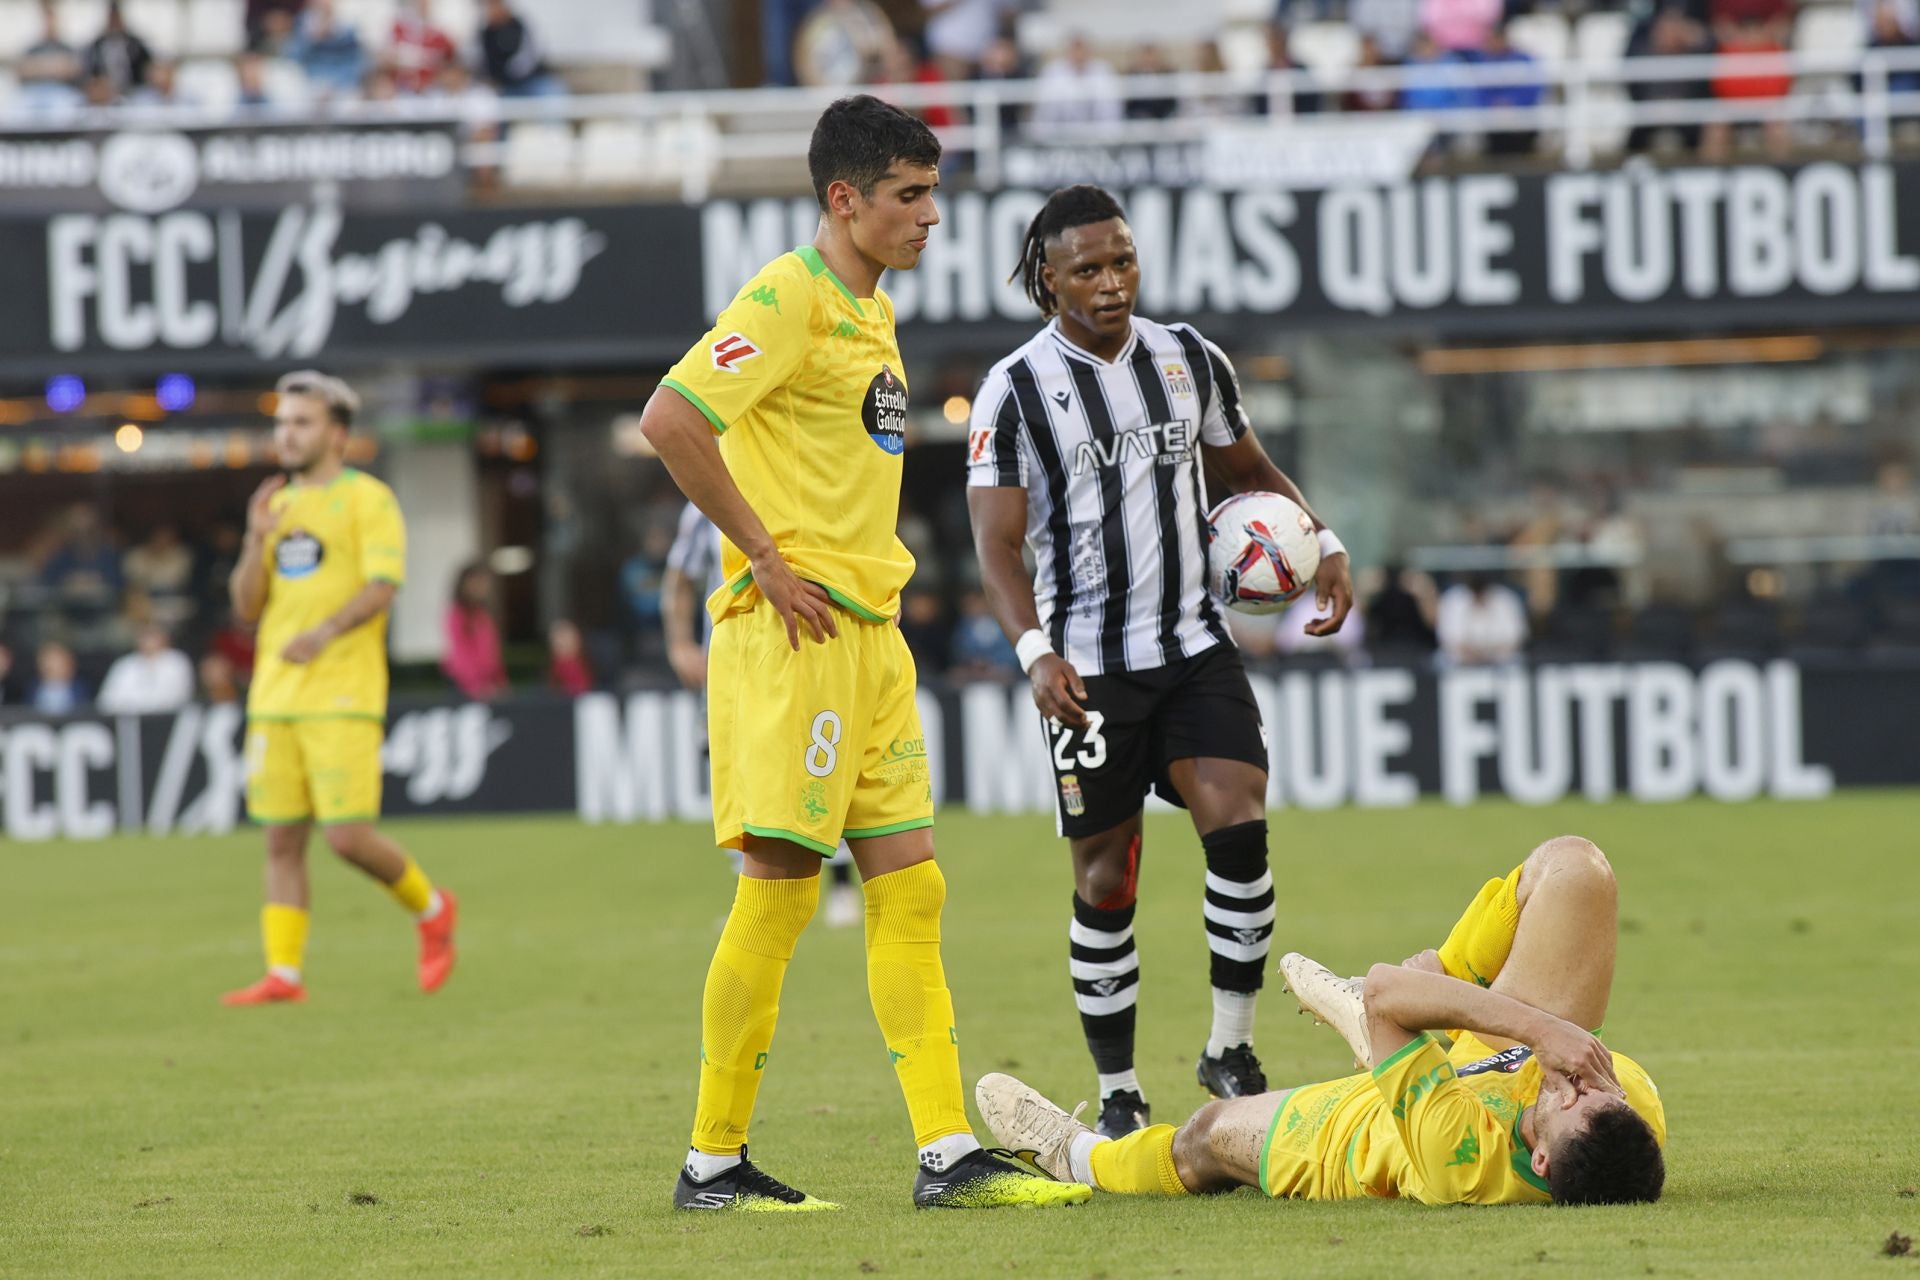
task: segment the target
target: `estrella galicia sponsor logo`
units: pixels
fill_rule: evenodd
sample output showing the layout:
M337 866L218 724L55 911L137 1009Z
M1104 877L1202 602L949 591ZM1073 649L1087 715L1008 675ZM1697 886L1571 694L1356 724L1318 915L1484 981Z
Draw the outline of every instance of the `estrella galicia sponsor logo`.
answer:
M870 383L861 410L863 425L875 444L888 454L897 456L903 453L908 397L906 385L884 364Z
M322 543L304 529L296 528L279 541L274 551L278 573L284 579L296 580L309 576L318 570L324 559L325 551Z
M1492 1072L1511 1074L1519 1071L1532 1054L1532 1049L1523 1045L1516 1045L1500 1052L1459 1068L1458 1075L1463 1077Z

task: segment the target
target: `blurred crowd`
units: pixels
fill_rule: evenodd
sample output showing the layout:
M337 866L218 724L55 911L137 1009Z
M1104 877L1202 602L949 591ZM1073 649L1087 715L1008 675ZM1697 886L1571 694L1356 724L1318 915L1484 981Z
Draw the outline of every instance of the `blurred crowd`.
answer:
M486 0L476 38L464 49L434 19L431 0L402 0L390 30L364 31L336 14L334 0L247 0L241 51L229 64L198 59L186 76L177 62L155 56L116 0L107 7L103 28L96 33L63 31L55 3L40 3L43 33L15 63L16 92L0 106L0 117L19 124L59 124L89 107L240 109L258 115L303 113L335 103L363 101L413 101L472 112L494 98L562 95L567 90L546 59L536 32L508 0Z

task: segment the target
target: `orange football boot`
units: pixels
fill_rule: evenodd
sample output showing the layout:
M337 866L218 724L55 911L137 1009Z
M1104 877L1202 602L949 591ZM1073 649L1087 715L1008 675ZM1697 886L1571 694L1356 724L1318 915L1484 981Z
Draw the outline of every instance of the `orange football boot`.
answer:
M441 888L441 911L430 920L421 921L418 926L420 941L418 976L421 991L428 993L436 992L446 981L454 968L455 954L453 939L458 902L453 894Z
M245 1006L287 1002L292 1003L306 1002L307 994L303 984L290 982L277 974L269 973L250 986L225 993L221 998L221 1004L228 1006Z

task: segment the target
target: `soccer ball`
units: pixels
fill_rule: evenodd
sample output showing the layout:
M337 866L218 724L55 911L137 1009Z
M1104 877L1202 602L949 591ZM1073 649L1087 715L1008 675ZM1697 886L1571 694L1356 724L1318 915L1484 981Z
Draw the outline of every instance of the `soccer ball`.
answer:
M1226 499L1209 514L1208 587L1230 609L1256 615L1278 613L1311 587L1322 556L1311 517L1297 504L1282 495L1266 492L1246 492Z

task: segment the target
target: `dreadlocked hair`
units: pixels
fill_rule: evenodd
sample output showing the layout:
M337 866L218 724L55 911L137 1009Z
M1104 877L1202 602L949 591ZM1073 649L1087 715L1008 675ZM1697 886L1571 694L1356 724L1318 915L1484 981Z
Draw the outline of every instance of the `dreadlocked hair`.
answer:
M1018 263L1008 279L1020 279L1026 295L1047 318L1056 312L1056 298L1044 282L1045 243L1058 237L1071 228L1126 217L1119 203L1111 193L1096 185L1081 184L1055 190L1032 221L1026 233Z

